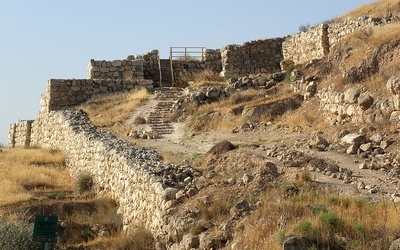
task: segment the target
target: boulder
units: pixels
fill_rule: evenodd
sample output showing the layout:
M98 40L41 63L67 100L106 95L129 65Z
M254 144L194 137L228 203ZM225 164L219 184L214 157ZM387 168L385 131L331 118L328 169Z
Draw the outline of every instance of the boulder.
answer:
M369 94L367 93L363 93L358 97L357 101L359 105L362 110L366 110L371 107L374 101L374 98Z
M167 201L171 200L175 200L176 199L176 195L178 191L176 188L166 188L164 191L164 196Z
M212 87L207 90L206 95L207 97L213 100L217 100L220 96L221 94L221 90L215 87Z
M341 142L344 144L359 146L362 144L366 143L366 137L363 135L355 133L350 133L352 134L348 134L341 138Z
M311 242L311 240L305 237L295 236L291 236L293 237L288 237L284 240L283 247L284 250L305 250L309 249L315 245Z
M183 248L186 250L189 250L194 248L198 248L200 244L199 236L194 236L190 235L186 234L188 235L184 235L182 240L183 244Z
M386 84L387 90L393 94L395 95L400 94L400 75L396 75L398 76L393 76L389 78Z
M366 144L361 144L360 147L361 150L365 152L368 152L372 150L373 148L373 144L371 143L364 143Z
M358 98L360 95L360 90L357 88L348 88L344 93L344 102L350 104L352 104L357 103L358 99Z

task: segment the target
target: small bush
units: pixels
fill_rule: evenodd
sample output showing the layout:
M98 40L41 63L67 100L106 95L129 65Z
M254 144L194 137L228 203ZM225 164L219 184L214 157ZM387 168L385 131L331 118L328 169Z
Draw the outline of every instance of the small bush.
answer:
M306 25L300 25L299 27L299 31L301 32L306 32L307 31L312 27L308 24L304 24Z
M16 249L21 250L40 249L40 243L36 243L32 241L32 239L34 224L22 221L15 223L10 223L4 222L0 216L0 249Z
M91 190L92 189L94 184L93 177L91 174L82 174L78 179L78 189L80 193L83 193Z
M367 28L369 29L361 29L358 31L354 33L354 37L358 39L363 41L367 40L371 37L373 36L374 32L375 31L371 28Z
M146 119L140 116L139 116L135 117L135 118L133 122L135 124L146 124Z
M278 240L281 245L284 243L286 236L284 231L279 231L278 234Z
M312 228L312 223L306 220L301 220L295 225L294 230L294 231L302 233L303 235L307 235L311 232Z
M341 219L339 217L336 213L331 211L326 211L328 212L323 212L319 214L318 219L324 224L328 226L332 226L333 227L338 225L341 223Z

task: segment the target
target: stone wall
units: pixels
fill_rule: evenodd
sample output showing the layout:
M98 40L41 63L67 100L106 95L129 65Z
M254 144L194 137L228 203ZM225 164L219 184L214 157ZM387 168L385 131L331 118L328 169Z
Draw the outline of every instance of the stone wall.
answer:
M16 147L20 147L25 148L30 146L31 140L31 125L32 127L33 120L23 120L25 121L20 121L10 125L9 132L8 142L8 146L13 148Z
M322 24L311 28L308 31L299 33L291 36L288 36L282 44L282 48L284 59L292 61L296 64L302 64L310 61L314 59L320 59L329 53L329 43L327 34L328 32L328 25Z
M368 36L368 28L384 25L391 23L400 21L400 17L388 15L381 18L373 18L365 16L354 19L350 19L339 22L327 22L310 28L309 30L286 37L282 45L283 56L285 61L290 61L296 64L303 64L316 59L320 59L327 55L330 49L338 44L345 37L358 31L365 31L364 35ZM364 34L360 34L361 38Z
M220 50L206 49L203 55L204 60L195 60L189 61L177 60L173 60L173 68L174 72L173 72L175 79L179 80L180 77L184 76L185 78L189 77L193 77L197 74L205 70L209 70L217 74L218 74L222 71L221 56Z
M389 121L396 124L400 125L400 93L399 89L400 83L400 76L398 75L390 78L387 82L387 90L392 93L387 96L377 95L377 97L372 93L368 91L368 88L364 86L357 86L349 88L343 92L334 90L334 85L322 89L317 92L317 96L320 101L320 107L324 112L324 116L328 118L333 124L349 122L352 122L360 124L373 124L376 122L385 122Z
M88 69L88 79L121 79L125 80L140 79L144 79L143 66L143 59L121 60L106 61L104 60L100 61L96 61L93 59L89 62Z
M88 79L101 79L126 80L139 79L137 80L145 79L149 79L153 80L156 85L160 79L160 74L159 70L158 61L159 57L158 50L153 50L145 54L139 55L129 55L126 59L122 60L115 60L111 61L101 60L90 60L87 71L88 71Z
M32 145L37 145L46 148L59 148L66 151L66 163L73 177L78 177L82 174L91 174L94 180L96 193L100 196L111 197L119 203L119 212L123 217L124 230L129 231L139 225L143 226L151 231L157 238L166 239L170 237L174 237L175 231L171 230L167 216L174 204L175 194L180 190L186 191L190 188L195 188L194 183L196 176L200 176L200 173L188 166L178 166L160 161L159 156L155 151L141 148L122 140L118 139L110 133L101 131L91 124L86 114L81 110L60 110L62 111L41 112L33 124Z
M275 38L273 39L258 40L244 43L243 45L230 45L226 46L221 49L222 69L222 74L225 78L245 76L251 74L266 73L264 74L280 71L280 62L283 60L282 47L283 38Z
M375 26L380 26L400 21L400 16L393 16L390 14L380 18L373 18L366 16L360 17L356 19L349 19L344 21L338 22L333 22L329 23L328 31L329 43L331 47L336 46L342 39L348 35L356 32L362 30L366 30Z
M80 104L97 95L102 95L110 93L127 91L141 87L149 89L153 89L153 81L144 79L140 80L132 79L134 80L129 80L115 79L117 80L109 79L104 80L102 79L52 79L47 81L47 86L45 94L43 94L40 105L42 112L48 112L54 110L58 110L75 106Z

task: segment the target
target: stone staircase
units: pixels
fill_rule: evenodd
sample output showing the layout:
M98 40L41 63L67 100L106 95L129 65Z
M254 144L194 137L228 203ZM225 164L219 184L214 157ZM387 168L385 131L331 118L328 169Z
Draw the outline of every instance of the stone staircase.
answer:
M166 87L172 87L173 85L171 69L170 60L168 59L160 59L160 63L161 77L161 86Z
M181 94L181 92L176 88L166 87L157 89L155 92L156 98L157 103L153 109L149 114L147 118L147 124L150 126L151 130L160 136L173 133L174 129L172 125L169 120L171 116L171 110L174 104Z

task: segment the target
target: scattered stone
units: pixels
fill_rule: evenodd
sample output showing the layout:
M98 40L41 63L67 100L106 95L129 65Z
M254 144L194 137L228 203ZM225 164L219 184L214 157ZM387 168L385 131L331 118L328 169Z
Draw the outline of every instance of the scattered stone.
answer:
M390 246L389 250L400 250L400 239L396 239L398 240L393 241Z
M193 249L194 248L198 248L200 244L200 241L199 236L195 236L187 234L185 235L184 235L182 240L184 249L187 250Z
M169 188L171 187L164 189L164 197L167 201L171 200L175 200L176 199L176 195L178 191L176 188Z
M389 147L392 143L391 141L387 140L382 140L380 143L380 148L385 149Z
M346 153L349 154L357 154L358 150L357 146L353 145L351 145L351 146L347 148Z
M361 144L360 147L361 150L365 152L368 152L372 150L373 148L373 144L371 143L364 143L366 144Z
M245 173L242 178L243 183L246 185L250 182L252 181L253 177L249 174Z
M345 144L348 144L357 146L357 147L361 145L362 144L366 143L366 139L364 135L360 134L352 133L354 134L347 134L343 137L341 138L341 142Z
M359 169L368 169L368 165L366 163L362 163L359 165Z
M291 237L287 237L284 241L283 246L283 250L304 250L309 249L314 246L310 239L307 238L302 236L293 236Z
M371 107L374 101L374 98L368 93L363 93L358 97L357 101L362 110L366 110Z

